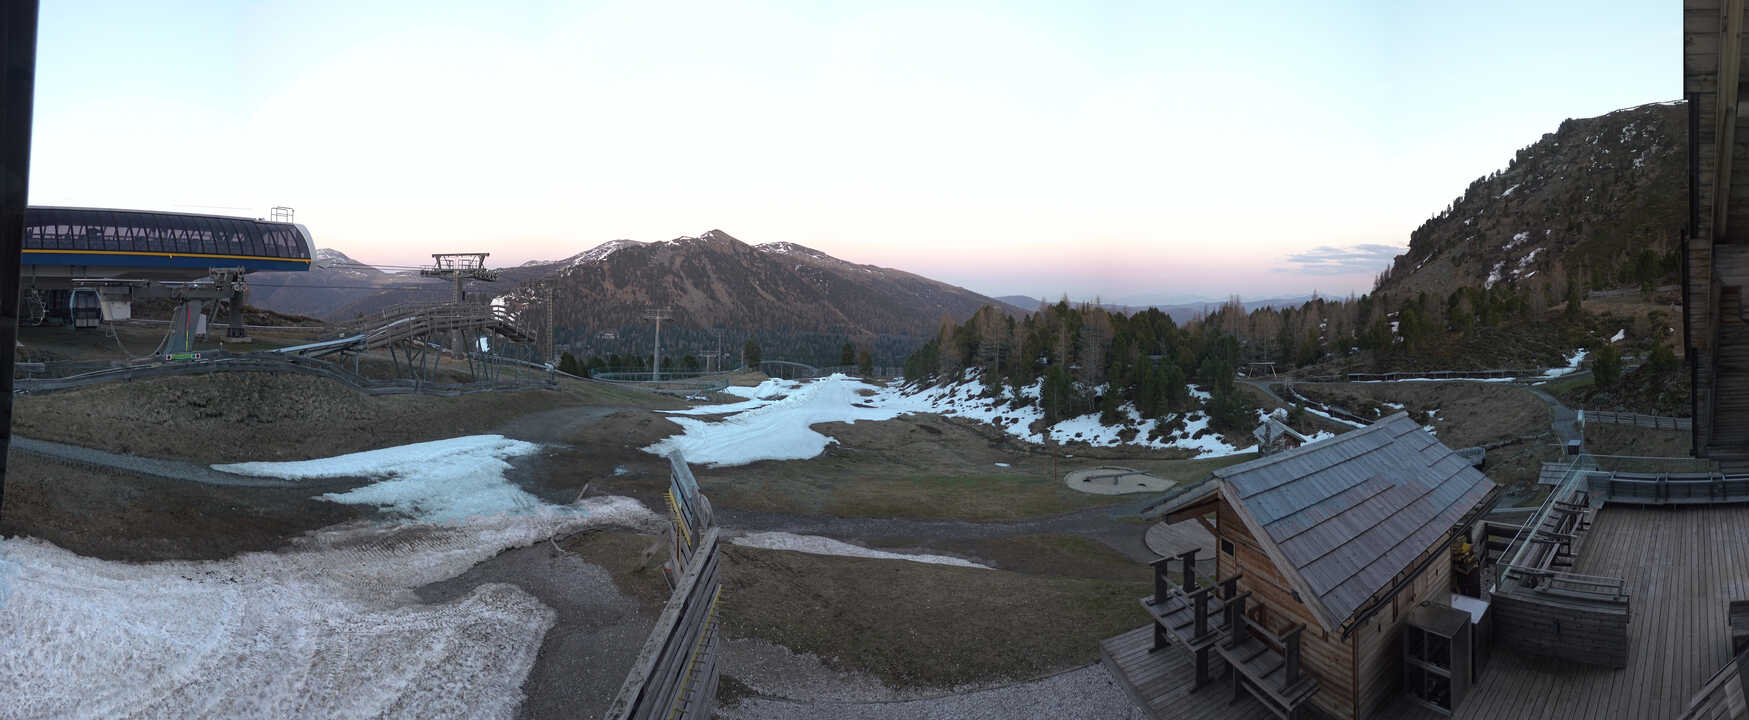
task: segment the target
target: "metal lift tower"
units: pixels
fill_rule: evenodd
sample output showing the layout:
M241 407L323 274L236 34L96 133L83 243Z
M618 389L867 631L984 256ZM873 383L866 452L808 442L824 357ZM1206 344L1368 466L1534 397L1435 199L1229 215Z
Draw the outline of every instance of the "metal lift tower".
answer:
M660 362L661 358L660 349L660 329L662 320L672 319L671 309L667 307L649 309L645 315L645 319L651 319L655 321L655 344L653 362L652 381L660 379Z
M486 281L495 281L498 276L498 271L485 268L485 260L490 253L433 253L434 267L421 269L421 276L451 279L454 284L453 302L459 306L465 302L463 287L464 280L471 279ZM452 352L455 357L464 357L469 349L463 347L461 330L452 331Z

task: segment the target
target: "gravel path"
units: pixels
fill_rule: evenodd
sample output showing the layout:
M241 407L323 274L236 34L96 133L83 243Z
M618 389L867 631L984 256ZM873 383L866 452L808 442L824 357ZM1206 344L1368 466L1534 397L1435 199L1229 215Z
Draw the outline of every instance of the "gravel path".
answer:
M29 453L55 461L115 470L152 477L218 486L271 488L314 487L308 483L268 478L250 477L215 471L205 465L184 461L126 455L72 445L18 436L13 436L10 447L16 451Z
M1099 541L1139 562L1150 562L1156 557L1143 543L1145 527L1121 521L1122 516L1135 516L1145 501L1130 504L1093 508L1059 515L1009 522L979 522L893 518L852 518L801 515L722 508L716 510L717 521L726 528L743 531L779 531L797 534L859 539L892 538L972 539L1045 534L1074 534Z
M800 702L760 697L745 698L734 707L719 709L717 717L728 719L789 720L815 720L822 717L845 720L1140 720L1144 717L1101 664L1094 663L1039 680L986 690L921 699L880 702Z

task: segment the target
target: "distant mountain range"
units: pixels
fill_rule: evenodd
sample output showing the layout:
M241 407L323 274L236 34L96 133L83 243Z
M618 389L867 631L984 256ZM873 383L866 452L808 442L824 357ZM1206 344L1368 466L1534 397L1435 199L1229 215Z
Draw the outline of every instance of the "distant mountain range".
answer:
M1208 314L1228 301L1221 299L1214 299L1160 303L1146 301L1146 296L1133 297L1130 302L1101 302L1100 306L1110 311L1131 314L1153 308L1168 315L1181 324L1198 316ZM1264 307L1284 308L1297 307L1312 299L1311 295L1240 301L1248 311ZM1000 296L996 299L1027 312L1035 311L1045 301L1025 295ZM1071 300L1071 304L1092 303L1086 300Z
M719 329L728 330L737 349L741 336L785 338L836 358L837 348L848 338L884 350L883 362L902 360L902 353L933 335L944 317L960 323L984 305L1001 302L971 291L899 270L848 262L804 246L784 242L749 245L718 229L698 235L654 242L614 240L561 260L532 262L501 269L498 282L469 282L466 291L483 302L496 298L514 312L527 312L523 323L539 330L545 325L545 284L553 284L555 334L562 344L602 354L648 347L646 310L668 306L673 318L664 324L663 335L695 344L726 342ZM453 292L451 284L409 272L391 273L363 265L338 250L320 249L311 271L254 276L250 303L267 309L334 320L375 312L397 304L446 300Z

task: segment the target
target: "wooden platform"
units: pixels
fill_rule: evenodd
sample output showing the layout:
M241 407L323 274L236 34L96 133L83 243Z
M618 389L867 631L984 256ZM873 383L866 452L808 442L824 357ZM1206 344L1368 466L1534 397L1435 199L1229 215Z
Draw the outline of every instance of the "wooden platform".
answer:
M1624 669L1588 668L1546 659L1534 658L1497 648L1483 676L1456 714L1459 719L1570 720L1577 718L1613 718L1657 720L1680 716L1691 700L1731 658L1727 617L1730 600L1749 599L1749 505L1654 508L1607 506L1600 511L1574 571L1585 574L1623 577L1636 601L1629 628L1628 666ZM1438 716L1400 701L1380 716L1388 718L1433 718Z
M1129 694L1133 702L1151 718L1166 719L1274 720L1274 715L1248 694L1236 703L1231 702L1232 695L1226 683L1217 681L1193 693L1189 691L1193 683L1194 668L1192 655L1183 647L1173 645L1150 653L1153 641L1152 625L1148 624L1101 642L1102 660L1114 678Z

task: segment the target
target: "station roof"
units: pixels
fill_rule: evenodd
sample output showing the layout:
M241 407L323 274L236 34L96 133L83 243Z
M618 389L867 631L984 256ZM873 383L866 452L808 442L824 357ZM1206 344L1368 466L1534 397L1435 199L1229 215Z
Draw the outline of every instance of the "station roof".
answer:
M1216 470L1208 480L1173 500L1171 506L1180 508L1217 493L1230 504L1283 576L1293 582L1303 601L1329 631L1336 631L1449 532L1496 488L1493 482L1402 412L1366 427L1274 455Z

